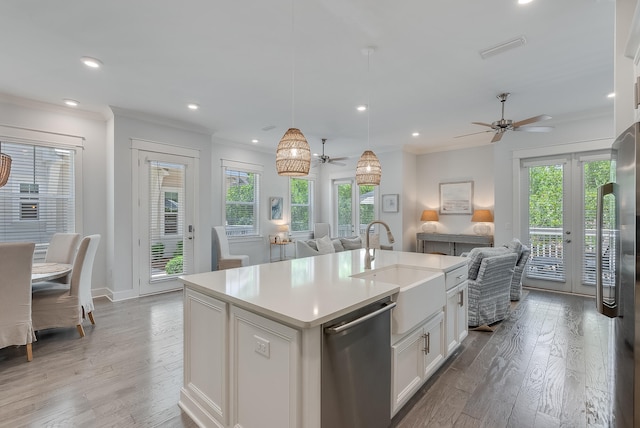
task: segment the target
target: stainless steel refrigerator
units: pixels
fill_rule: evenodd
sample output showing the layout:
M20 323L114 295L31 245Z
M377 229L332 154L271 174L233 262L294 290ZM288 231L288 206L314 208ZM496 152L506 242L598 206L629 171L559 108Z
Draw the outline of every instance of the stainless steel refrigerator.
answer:
M596 266L596 302L599 312L614 319L614 336L610 342L615 346L610 354L612 366L613 384L611 426L640 428L640 324L640 284L640 266L637 259L640 254L640 193L640 175L637 169L640 164L640 124L634 124L616 139L612 147L612 160L615 167L615 175L611 182L599 188L598 197L596 253L598 256Z

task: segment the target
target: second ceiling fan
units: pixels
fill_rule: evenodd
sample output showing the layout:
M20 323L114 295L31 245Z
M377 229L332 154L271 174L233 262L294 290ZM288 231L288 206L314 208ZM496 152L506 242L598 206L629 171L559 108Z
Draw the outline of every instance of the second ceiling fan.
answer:
M337 157L333 158L326 155L325 154L324 150L325 146L326 138L322 138L322 155L313 154L316 156L317 161L319 164L332 163L336 165L345 166L345 164L341 162L338 161L340 161L348 159L347 157Z
M492 143L500 141L503 135L507 131L545 132L551 131L554 128L546 126L525 126L533 123L551 119L551 116L547 115L539 115L515 122L504 118L504 113L505 103L510 94L511 93L501 93L496 97L500 100L502 107L502 112L501 119L491 123L475 122L471 122L474 124L489 127L489 130L458 136L456 138L487 132L493 132L495 133L491 141Z

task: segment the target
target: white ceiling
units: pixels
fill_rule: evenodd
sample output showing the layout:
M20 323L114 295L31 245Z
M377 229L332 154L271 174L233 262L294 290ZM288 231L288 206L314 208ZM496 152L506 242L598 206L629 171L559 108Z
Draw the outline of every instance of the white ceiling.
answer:
M111 0L102 2L83 0L4 0L0 9L0 93L61 105L64 98L79 100L81 110L105 112L107 105L146 113L207 128L218 139L273 151L285 130L295 124L306 135L313 151L321 151L321 138L328 138L326 151L330 156L358 155L367 147L380 151L401 147L420 154L444 146L489 144L492 134L485 133L460 139L454 136L485 130L470 121L491 122L500 118L500 102L494 97L501 92L512 92L506 106L506 119L520 120L544 113L554 117L540 125L557 126L564 119L594 112L613 113L613 101L605 96L613 90L614 2L606 0L535 0L527 5L518 5L516 0L295 0L292 14L292 0ZM478 52L523 34L526 45L484 60ZM99 70L89 70L80 63L81 56L99 57L105 65ZM367 144L367 115L356 111L355 106L366 103L370 96L370 140ZM376 46L367 74L367 56L361 53L366 46ZM189 111L185 106L192 101L200 105L199 111ZM510 132L501 141L517 139L521 133ZM292 87L295 101L295 121L292 117Z

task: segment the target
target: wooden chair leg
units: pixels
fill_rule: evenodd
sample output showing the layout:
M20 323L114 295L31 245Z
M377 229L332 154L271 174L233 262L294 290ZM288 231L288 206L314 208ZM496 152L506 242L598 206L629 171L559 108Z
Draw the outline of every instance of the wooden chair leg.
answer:
M27 345L26 343L27 358L28 362L32 361L33 357L32 348L32 343L28 343Z
M95 325L95 323L94 319L93 314L92 312L88 312L87 314L90 321L92 325Z
M83 328L81 324L78 324L77 327L77 329L81 337L81 338L85 336L85 333Z

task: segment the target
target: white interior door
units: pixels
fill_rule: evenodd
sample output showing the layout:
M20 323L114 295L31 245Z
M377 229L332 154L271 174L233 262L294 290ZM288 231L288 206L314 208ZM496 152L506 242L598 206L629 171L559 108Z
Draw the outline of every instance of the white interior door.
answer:
M197 202L194 196L194 159L189 157L145 151L140 150L138 154L138 226L139 239L138 256L137 272L140 294L150 294L182 288L182 283L177 279L179 275L193 273L194 261L194 214Z

